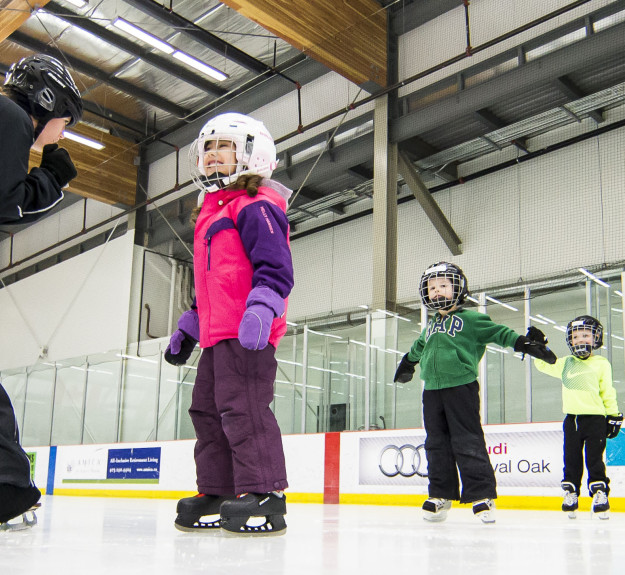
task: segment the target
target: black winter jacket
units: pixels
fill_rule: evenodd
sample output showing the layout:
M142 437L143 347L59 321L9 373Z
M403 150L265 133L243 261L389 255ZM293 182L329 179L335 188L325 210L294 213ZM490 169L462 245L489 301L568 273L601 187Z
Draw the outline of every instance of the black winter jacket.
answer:
M35 167L28 173L29 150L34 142L34 128L31 118L23 109L6 96L0 95L0 224L21 224L35 221L63 199L63 192L50 171Z

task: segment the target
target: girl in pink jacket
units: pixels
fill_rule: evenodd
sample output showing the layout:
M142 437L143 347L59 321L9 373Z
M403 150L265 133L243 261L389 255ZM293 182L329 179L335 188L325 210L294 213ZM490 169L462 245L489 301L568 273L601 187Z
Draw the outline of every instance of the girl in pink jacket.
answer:
M274 141L262 123L242 114L226 113L211 119L202 129L191 150L194 180L202 192L195 212L194 259L196 307L182 315L165 355L166 360L176 365L185 364L198 340L202 349L189 411L196 434L195 459L199 495L179 500L175 525L183 531L221 528L242 535L277 535L286 532L284 488L288 487L280 429L270 408L277 366L275 350L286 329L285 317L287 298L293 286L293 270L288 236L287 201L292 191L269 179L277 163ZM215 521L200 521L203 516L221 514ZM249 523L250 516L264 518Z

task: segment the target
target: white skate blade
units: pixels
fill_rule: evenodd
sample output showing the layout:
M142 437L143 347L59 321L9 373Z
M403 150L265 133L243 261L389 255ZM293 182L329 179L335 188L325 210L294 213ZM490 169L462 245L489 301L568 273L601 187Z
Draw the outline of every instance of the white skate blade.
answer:
M610 518L610 514L609 509L608 511L604 511L595 513L596 512L591 511L591 519L597 518L601 520L607 520Z
M571 519L575 519L577 518L577 514L576 511L569 511L568 514L568 518Z
M423 520L430 522L442 522L446 520L447 516L447 510L442 510L437 513L434 513L429 511L423 510Z
M31 510L27 511L18 518L14 518L8 522L0 524L0 531L22 531L33 528L37 523L37 518L33 509L39 506L34 506Z

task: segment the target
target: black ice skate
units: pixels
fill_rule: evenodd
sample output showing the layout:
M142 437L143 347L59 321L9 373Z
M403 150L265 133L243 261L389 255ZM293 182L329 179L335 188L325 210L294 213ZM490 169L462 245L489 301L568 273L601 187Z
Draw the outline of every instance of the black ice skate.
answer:
M188 532L208 530L219 530L221 522L219 516L221 504L229 498L225 497L201 494L192 497L184 498L178 501L177 510L178 515L175 520L175 526L178 530ZM213 520L207 521L201 521L202 518L207 516L215 516Z
M446 519L448 510L451 508L451 500L439 498L428 498L424 503L422 507L424 520L432 522L441 522Z
M591 517L595 516L603 520L609 519L609 513L610 507L607 494L607 487L605 483L598 481L589 484L589 489L593 497L591 512Z
M562 505L562 511L568 513L568 517L572 519L576 519L576 512L578 508L578 497L575 486L571 483L567 482L563 482L562 487L564 491L564 497Z
M12 485L4 484L0 484L0 531L14 531L23 530L31 528L37 524L37 518L34 510L40 507L39 500L41 496L39 489L34 486L23 488Z
M274 492L262 494L249 493L241 495L234 500L225 501L221 507L221 526L225 534L248 536L264 536L281 535L286 532L286 523L284 517L286 513L286 498L284 494L279 495ZM263 518L264 522L257 525L250 524L249 519L254 518Z
M479 517L482 522L486 524L495 523L495 504L494 500L490 499L484 499L474 502L473 503L473 512L475 516Z

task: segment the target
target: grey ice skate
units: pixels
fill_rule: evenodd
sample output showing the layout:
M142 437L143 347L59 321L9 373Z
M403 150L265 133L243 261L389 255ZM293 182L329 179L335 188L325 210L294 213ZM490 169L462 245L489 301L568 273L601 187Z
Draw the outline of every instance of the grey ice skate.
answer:
M177 516L174 523L177 530L188 532L196 532L213 530L218 533L221 526L221 521L219 516L221 504L229 498L225 497L201 494L195 496L181 499L177 505ZM204 518L210 518L207 520L201 521Z
M424 520L432 522L443 522L447 517L447 513L452 505L451 500L440 498L428 498L424 503L422 507Z
M475 516L479 517L482 522L488 524L495 523L495 504L494 500L490 499L483 499L478 501L473 502L473 512Z

